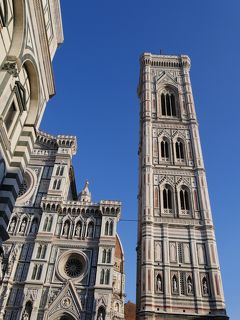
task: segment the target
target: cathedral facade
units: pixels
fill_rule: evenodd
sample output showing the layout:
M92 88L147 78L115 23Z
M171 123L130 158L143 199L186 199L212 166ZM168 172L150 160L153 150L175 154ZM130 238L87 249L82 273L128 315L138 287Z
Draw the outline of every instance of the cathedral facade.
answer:
M8 228L10 238L3 244L4 256L2 263L0 305L0 319L9 320L27 319L36 320L75 320L79 319L88 320L108 320L113 319L120 320L124 319L124 297L125 279L123 267L124 261L123 249L117 233L117 224L120 217L121 203L117 201L101 201L97 203L92 201L87 181L81 193L77 196L71 157L76 153L76 138L72 136L52 136L38 131L36 142L30 158Z
M138 91L140 102L140 133L139 156L139 213L137 260L137 319L227 319L215 237L203 159L199 136L198 126L189 74L190 66L190 59L186 56L167 56L144 53L140 61L140 77Z
M8 238L6 229L23 179L23 175L29 160L36 136L47 102L55 93L55 89L52 65L52 60L58 47L63 41L62 23L59 0L0 0L0 7L0 252L2 242Z

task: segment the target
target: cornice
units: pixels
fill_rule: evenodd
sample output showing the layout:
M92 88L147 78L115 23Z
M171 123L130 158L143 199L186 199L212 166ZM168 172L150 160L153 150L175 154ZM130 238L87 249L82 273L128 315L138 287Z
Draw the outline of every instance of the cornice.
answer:
M41 0L35 0L34 3L36 17L38 29L40 45L42 52L43 61L44 65L45 72L47 84L49 95L50 97L54 95L55 93L55 86L53 73L52 66L51 55L50 53L48 40L46 28L45 24L44 13L43 9L42 2Z

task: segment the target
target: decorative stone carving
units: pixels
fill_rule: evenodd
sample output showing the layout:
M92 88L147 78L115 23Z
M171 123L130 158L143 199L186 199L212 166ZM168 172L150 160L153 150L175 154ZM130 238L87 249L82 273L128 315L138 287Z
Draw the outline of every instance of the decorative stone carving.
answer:
M62 307L65 309L69 308L71 306L72 302L70 298L68 297L64 297L61 302Z
M26 300L31 300L32 302L36 301L38 293L38 290L36 289L28 289L26 294L25 297L26 295Z
M22 317L22 320L29 320L30 318L28 312L25 310Z
M14 77L18 77L19 69L18 71L17 63L14 61L6 61L3 66L2 69L7 71L8 73Z

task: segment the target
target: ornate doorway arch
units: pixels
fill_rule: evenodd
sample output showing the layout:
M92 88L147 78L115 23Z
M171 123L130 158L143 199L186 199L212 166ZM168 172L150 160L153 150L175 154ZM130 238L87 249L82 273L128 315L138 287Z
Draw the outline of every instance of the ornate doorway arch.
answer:
M60 317L60 320L76 320L70 315L64 315Z
M62 312L60 313L56 313L49 318L47 319L51 320L49 319L54 320L77 320L81 318L76 319L78 318L76 318L72 315L67 312Z

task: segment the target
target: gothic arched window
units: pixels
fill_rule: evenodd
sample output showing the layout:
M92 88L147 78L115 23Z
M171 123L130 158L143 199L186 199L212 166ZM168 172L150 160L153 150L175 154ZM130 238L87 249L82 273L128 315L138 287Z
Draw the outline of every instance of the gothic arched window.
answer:
M50 218L46 217L44 222L43 231L46 231L47 229L49 219Z
M53 217L51 216L48 221L47 227L47 231L50 232L51 230L52 225Z
M161 142L161 159L167 161L169 160L169 145L168 141L164 138L163 139Z
M190 206L189 191L184 187L183 186L179 193L180 195L180 204L181 210L189 211L190 210Z
M105 270L103 269L101 270L100 279L100 284L104 284L105 272Z
M155 208L159 208L159 188L157 187L155 187L154 192L154 206Z
M57 177L58 176L60 172L60 166L58 166L56 172Z
M169 92L165 93L162 93L161 96L161 112L163 116L176 117L177 113L176 112L176 99L174 94Z
M109 225L109 235L112 236L113 234L114 223L112 220Z
M44 259L46 254L47 246L48 245L43 245L41 254L41 258Z
M60 172L60 176L62 176L64 172L64 166L62 166Z
M173 209L173 202L172 195L172 191L170 187L171 186L166 185L163 190L163 208L166 209L171 209L169 210Z
M110 248L107 252L107 256L106 261L107 263L111 263L111 255L112 253Z
M175 144L176 157L178 161L184 160L185 156L184 158L184 146L183 142L179 139L178 138Z
M42 265L38 265L37 273L36 278L36 280L40 280L41 279L42 269Z
M61 180L59 179L57 183L57 190L59 190L61 185Z
M42 249L42 245L39 245L38 248L36 256L36 258L40 258Z
M108 220L105 224L105 235L108 235L109 231L109 224Z
M54 191L57 187L58 180L56 179L55 178L53 185L53 186Z
M105 273L105 284L109 284L110 278L110 271L108 268Z
M102 253L102 263L105 263L106 261L106 249L104 249Z
M31 279L34 280L36 277L38 266L39 265L34 265L34 266Z

